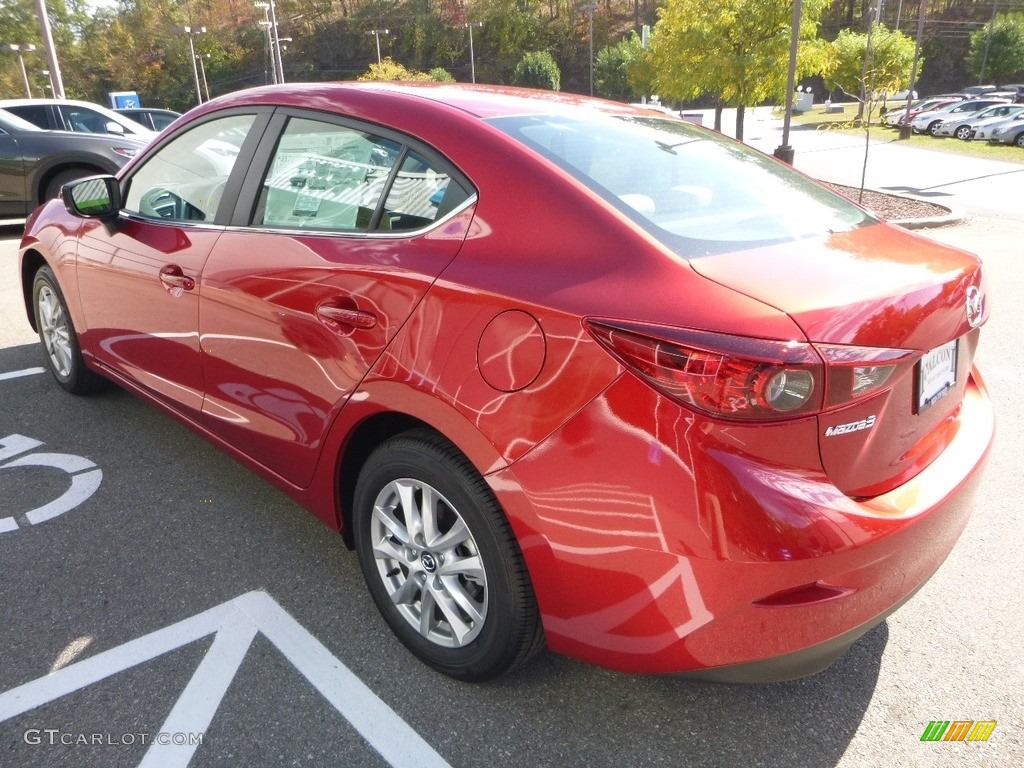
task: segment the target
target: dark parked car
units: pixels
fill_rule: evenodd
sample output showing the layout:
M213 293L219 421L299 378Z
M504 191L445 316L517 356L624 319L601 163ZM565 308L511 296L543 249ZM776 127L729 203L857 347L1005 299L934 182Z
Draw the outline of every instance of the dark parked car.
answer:
M159 132L172 123L182 114L171 110L153 108L121 108L113 111L135 121L152 130Z
M30 218L22 241L20 268L25 304L57 384L84 395L108 378L158 405L304 504L354 546L371 596L394 633L420 660L449 675L480 681L519 665L543 647L615 669L640 673L694 672L726 680L770 681L819 671L914 593L942 563L965 527L995 426L991 404L972 362L989 306L980 259L889 225L764 154L685 121L627 105L541 91L448 84L297 84L238 92L200 105L117 174L76 181Z
M56 197L62 185L71 180L99 173L113 173L121 167L146 144L127 137L102 136L43 130L7 112L0 110L0 218L22 218L47 199Z

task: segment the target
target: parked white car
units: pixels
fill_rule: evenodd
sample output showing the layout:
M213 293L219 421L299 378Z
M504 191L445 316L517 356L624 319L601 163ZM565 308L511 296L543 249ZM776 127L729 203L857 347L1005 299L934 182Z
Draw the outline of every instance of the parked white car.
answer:
M148 142L158 134L135 121L102 106L90 102L64 99L5 99L0 102L0 107L45 130L61 130L74 132L126 136Z
M965 141L970 141L974 131L979 125L1003 120L1013 116L1024 110L1024 105L1006 104L999 104L981 110L971 115L957 114L939 124L931 134L936 137L953 136Z

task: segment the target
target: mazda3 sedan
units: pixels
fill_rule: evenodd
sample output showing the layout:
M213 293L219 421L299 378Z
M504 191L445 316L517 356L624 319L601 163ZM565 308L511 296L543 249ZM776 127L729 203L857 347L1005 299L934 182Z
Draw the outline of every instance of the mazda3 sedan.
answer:
M75 182L31 217L20 250L25 304L57 383L82 395L111 380L165 410L306 506L354 547L372 598L395 635L425 664L461 679L484 680L517 667L542 647L599 665L635 673L687 673L721 680L766 681L818 672L916 591L942 563L964 528L994 429L990 401L972 361L989 307L980 260L891 227L771 158L687 122L622 105L565 95L480 86L364 84L291 85L240 92L204 104L160 137L118 174Z

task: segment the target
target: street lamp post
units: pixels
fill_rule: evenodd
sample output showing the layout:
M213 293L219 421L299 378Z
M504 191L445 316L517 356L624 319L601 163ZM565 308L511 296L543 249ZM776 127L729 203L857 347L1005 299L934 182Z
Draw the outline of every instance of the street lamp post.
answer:
M588 15L589 35L589 92L590 96L594 96L594 46L593 23L593 16L595 11L599 10L600 6L596 4L589 4L581 7L581 10L585 11Z
M199 54L195 57L198 63L201 79L206 100L211 100L205 68L204 59L208 59L212 56L209 54Z
M37 0L37 13L40 23L44 46L48 57L49 67L52 73L51 80L54 85L54 98L65 98L63 81L50 26L48 11L46 5L46 0Z
M283 60L281 56L281 41L276 14L276 5L274 0L267 2L259 1L253 3L254 7L263 9L265 18L257 24L267 33L267 48L269 53L273 83L284 83Z
M475 27L479 28L483 26L483 22L466 22L461 25L461 28L468 29L469 33L470 58L471 60L471 82L475 84L475 61L473 37L473 28Z
M197 99L197 104L203 104L203 97L200 84L199 74L197 66L197 58L194 43L194 36L206 33L206 27L195 27L185 26L181 30L188 36L191 56L191 60L194 78L194 82Z
M376 42L377 63L380 64L382 60L381 58L380 39L380 34L389 35L389 29L374 29L363 33L367 35L374 35Z
M24 53L35 51L37 47L33 44L4 44L3 48L17 54L19 61L24 84L28 98L32 98L31 90L23 55Z

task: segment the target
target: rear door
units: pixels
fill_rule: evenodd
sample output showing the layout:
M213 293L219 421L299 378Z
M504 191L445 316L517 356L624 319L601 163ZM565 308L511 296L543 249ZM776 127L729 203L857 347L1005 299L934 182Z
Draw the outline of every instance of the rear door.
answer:
M338 412L435 279L461 247L473 198L470 184L437 153L386 130L318 113L280 110L246 180L234 223L218 240L202 273L200 327L206 394L202 412L207 427L295 485L305 486L312 476L327 429Z
M198 331L200 280L207 257L225 228L217 213L224 198L233 203L240 180L256 142L262 118L254 111L242 111L204 121L175 136L137 167L123 184L124 206L116 225L92 219L84 223L78 251L77 276L87 329L83 336L84 350L111 369L137 382L157 397L198 419L202 401L203 384ZM235 176L231 176L240 156L244 159ZM263 115L262 126L270 116Z

